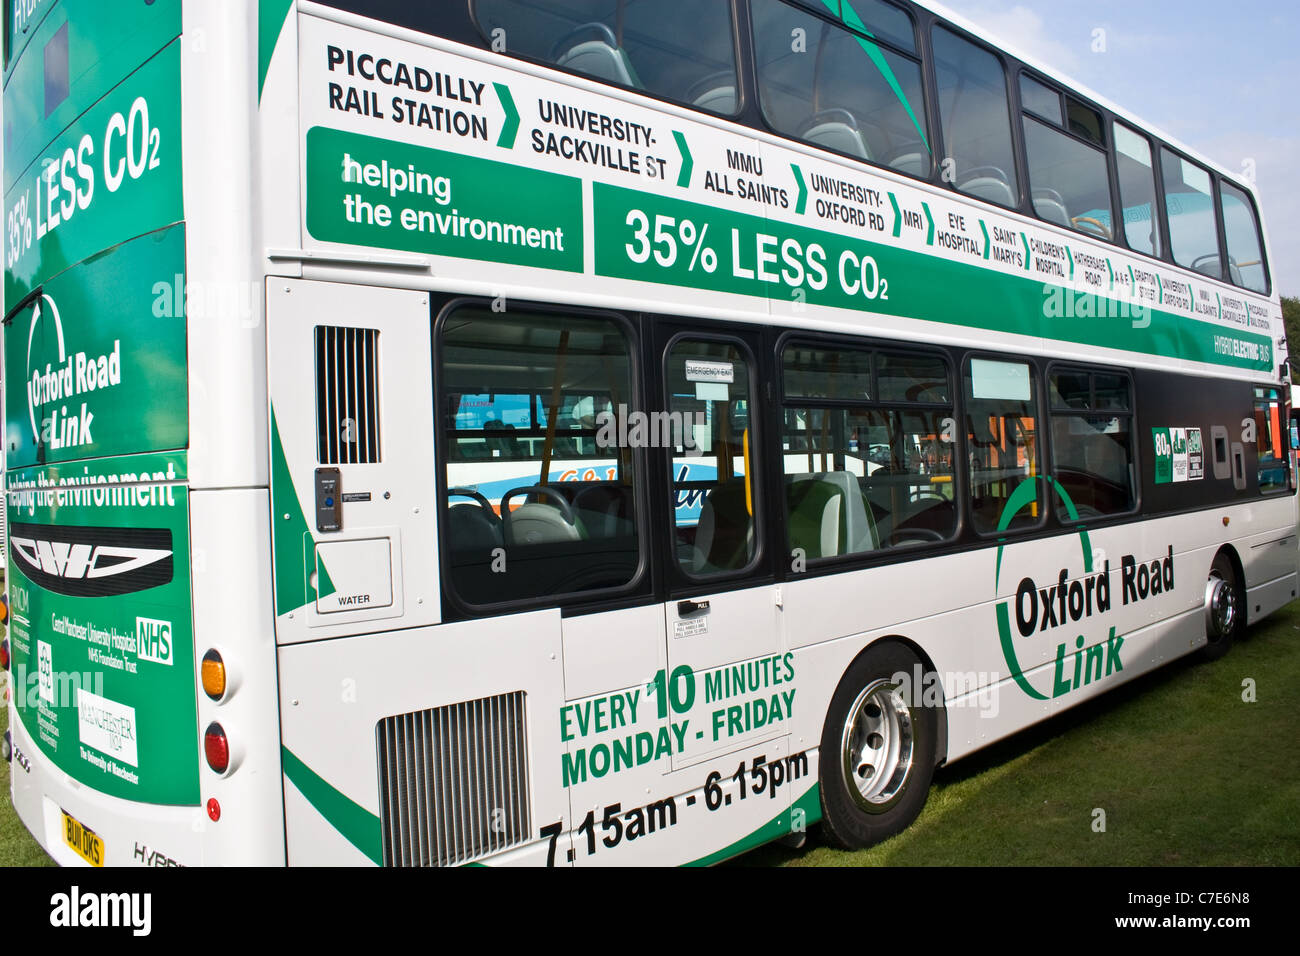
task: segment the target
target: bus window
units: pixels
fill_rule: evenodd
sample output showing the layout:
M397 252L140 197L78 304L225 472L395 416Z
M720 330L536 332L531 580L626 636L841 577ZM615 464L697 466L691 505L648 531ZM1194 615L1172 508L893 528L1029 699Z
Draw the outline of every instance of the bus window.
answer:
M442 325L440 381L446 455L445 472L447 492L442 523L452 588L468 604L481 606L626 587L636 575L640 556L636 529L634 460L602 426L634 403L628 340L611 319L494 313L486 309L464 308L452 314Z
M1252 202L1244 191L1224 181L1221 185L1221 206L1228 250L1230 280L1235 284L1262 294L1267 294L1269 284L1264 262L1259 230Z
M1254 415L1257 446L1259 488L1261 493L1268 494L1288 490L1287 466L1287 454L1284 449L1283 412L1278 390L1270 388L1255 388Z
M1156 191L1152 153L1148 139L1116 121L1113 127L1125 240L1132 250L1155 256L1161 255L1160 232L1156 215Z
M1174 259L1177 264L1213 278L1223 279L1223 272L1219 252L1217 225L1210 174L1201 167L1162 148L1161 159L1171 246Z
M870 162L925 179L931 172L929 137L926 130L922 78L910 20L901 10L876 0L860 0L851 6L845 3L845 20L854 30L814 16L779 0L755 0L751 3L761 106L773 130Z
M783 455L788 542L791 553L807 559L829 558L948 540L956 529L950 420L952 411L946 364L937 357L791 345L783 354ZM877 389L869 385L873 359Z
M975 529L983 534L1037 526L1043 517L1043 489L1037 478L1041 473L1037 439L1038 415L1032 368L1026 363L970 359L965 377L965 387L971 508ZM1005 515L1014 493L1027 481L1033 483L1033 493L1026 504Z
M1132 415L1129 384L1126 376L1112 373L1090 373L1086 371L1062 370L1051 373L1049 390L1051 403L1053 474L1073 504L1078 517L1085 518L1127 513L1136 506L1134 471ZM1072 519L1065 501L1057 501L1057 513L1062 522Z
M956 185L959 190L980 199L1011 208L1018 206L1019 188L1015 167L1005 75L1002 65L995 55L937 25L932 33L945 154L955 162Z
M738 111L737 77L730 4L723 0L475 0L474 9L480 29L489 43L503 41L509 52L546 62L602 81L636 89L722 115L733 115Z
M1106 155L1101 149L1084 142L1064 131L1048 125L1026 112L1023 120L1031 195L1035 212L1047 222L1107 240L1112 239L1110 187Z
M666 359L669 423L674 432L670 459L674 538L679 565L691 577L704 577L740 571L751 565L757 550L755 516L758 505L750 462L758 460L750 418L750 364L737 346L727 342L682 339L673 345Z

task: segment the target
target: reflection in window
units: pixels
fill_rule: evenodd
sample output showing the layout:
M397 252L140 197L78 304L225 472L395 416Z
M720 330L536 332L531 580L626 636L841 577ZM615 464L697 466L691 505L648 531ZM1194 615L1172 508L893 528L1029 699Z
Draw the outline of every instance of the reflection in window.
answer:
M1205 169L1162 148L1161 157L1167 213L1173 257L1177 264L1220 280L1223 272L1219 254L1217 225L1210 174Z
M453 588L467 603L483 605L624 587L635 578L640 556L636 530L634 458L630 452L601 437L603 414L634 403L629 347L621 329L609 320L548 315L500 314L484 309L464 308L449 317L442 326L439 381L445 443L447 496L442 524Z
M999 530L1013 495L1022 484L1030 481L1034 490L1027 504L1006 517L1008 530L1039 525L1043 516L1043 487L1036 477L1042 473L1038 445L1038 414L1031 367L1024 363L971 359L965 377L969 480L972 515L976 531L990 534Z
M1268 290L1268 280L1264 262L1259 230L1253 205L1245 192L1232 184L1224 182L1221 187L1222 212L1227 241L1230 280L1237 285L1265 295Z
M1156 189L1151 148L1147 139L1120 123L1115 123L1113 127L1117 159L1117 166L1125 237L1130 249L1159 257L1161 250L1158 221L1154 213L1156 207Z
M880 2L845 3L845 21L852 29L815 16L779 0L753 0L751 6L758 70L760 100L766 119L776 131L914 176L929 177L931 166L919 59L899 51L913 49L910 20L898 9ZM886 41L893 41L900 49L892 49Z
M1259 489L1261 493L1268 494L1286 490L1288 485L1288 458L1284 444L1283 409L1277 388L1255 388L1254 413L1257 445Z
M1136 505L1135 477L1133 467L1133 435L1131 405L1127 378L1121 375L1083 371L1061 370L1050 375L1053 441L1053 474L1071 500L1080 519L1130 512ZM1070 520L1070 514L1063 501L1057 503L1057 514L1062 521Z
M750 462L757 456L750 419L750 364L737 347L729 342L682 340L674 344L666 359L668 411L687 426L670 458L674 538L679 565L689 576L702 577L741 571L750 565L756 553L755 515L758 504Z
M738 109L736 70L730 4L724 0L483 0L476 0L474 7L478 23L489 43L501 39L509 51L604 81L654 94L721 115L733 115Z
M941 27L936 27L932 33L945 152L955 161L956 188L970 195L1007 207L1018 206L1019 188L1016 175L1005 74L1000 61L995 55Z
M783 463L789 551L813 560L947 541L956 529L953 477L952 409L947 368L940 358L922 355L882 353L853 349L822 350L794 344L786 349L783 360L786 370L783 400ZM838 355L840 363L860 370L874 367L879 389L861 388L853 395L827 395L825 387L812 395L794 391L789 368L806 364L812 355ZM871 401L869 394L880 394L881 400Z
M1107 240L1112 238L1110 188L1106 155L1102 150L1087 144L1026 114L1024 121L1026 151L1032 201L1036 213L1047 222Z

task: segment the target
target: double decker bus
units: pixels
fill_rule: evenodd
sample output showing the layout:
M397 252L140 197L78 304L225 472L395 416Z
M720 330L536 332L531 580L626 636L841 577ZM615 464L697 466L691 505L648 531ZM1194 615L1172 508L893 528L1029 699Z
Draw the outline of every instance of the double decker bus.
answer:
M1297 538L1285 338L1253 186L936 5L899 0L327 0L132 1L20 0L6 5L4 371L12 798L21 820L57 862L76 864L572 865L716 862L815 825L837 845L861 847L901 831L922 809L934 770L1186 654L1223 655L1245 628L1297 597Z

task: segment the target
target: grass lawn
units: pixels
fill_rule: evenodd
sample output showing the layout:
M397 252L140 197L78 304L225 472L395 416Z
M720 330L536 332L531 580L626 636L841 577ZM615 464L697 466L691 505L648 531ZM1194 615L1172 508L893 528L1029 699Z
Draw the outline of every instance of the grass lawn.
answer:
M800 851L770 845L740 858L741 865L846 866L869 865L1300 865L1300 603L1293 604L1257 627L1223 659L1207 665L1190 658L1176 663L938 772L925 810L908 831L870 850L850 853L829 849L814 838ZM9 800L9 765L0 760L0 867L51 864L17 819ZM1255 681L1257 702L1243 702L1243 680ZM1106 811L1106 832L1091 829L1097 807ZM0 733L8 714L0 707Z
M1294 603L1248 631L1247 638L1214 664L1184 659L937 772L928 803L917 821L904 833L866 851L844 852L823 846L815 833L801 851L770 845L740 859L746 865L834 866L885 865L1134 865L1300 865L1300 603ZM1257 702L1243 702L1243 681L1254 680ZM1096 808L1105 810L1105 833L1092 831Z

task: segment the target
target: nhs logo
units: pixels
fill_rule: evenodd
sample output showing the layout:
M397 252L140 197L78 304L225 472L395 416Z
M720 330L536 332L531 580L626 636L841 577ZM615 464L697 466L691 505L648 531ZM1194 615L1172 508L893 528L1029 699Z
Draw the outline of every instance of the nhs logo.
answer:
M170 666L173 662L172 631L172 623L168 621L137 617L136 646L137 657L142 660Z

